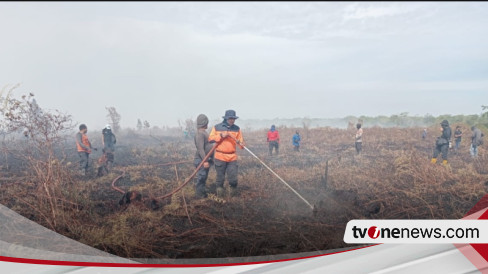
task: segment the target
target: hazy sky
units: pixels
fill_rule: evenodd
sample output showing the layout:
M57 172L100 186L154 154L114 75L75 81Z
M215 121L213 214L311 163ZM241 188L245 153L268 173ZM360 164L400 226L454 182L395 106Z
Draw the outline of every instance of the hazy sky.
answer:
M388 115L408 112L413 115L434 114L480 114L482 104L488 104L488 2L397 2L372 2L368 3L340 2L226 2L187 2L53 3L1 3L0 10L0 87L21 83L17 93L34 92L41 107L60 110L73 114L75 120L93 127L106 124L106 106L115 106L122 116L122 126L135 127L138 117L155 125L177 125L178 119L194 118L203 112L213 120L221 117L227 109L233 108L241 118L292 118L296 117L333 118L351 115Z

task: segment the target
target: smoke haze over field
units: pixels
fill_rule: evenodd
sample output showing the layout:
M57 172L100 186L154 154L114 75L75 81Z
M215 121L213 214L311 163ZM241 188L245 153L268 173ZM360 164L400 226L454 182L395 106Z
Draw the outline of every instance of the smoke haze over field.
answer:
M34 92L41 107L60 110L73 115L74 119L94 128L106 124L106 106L114 106L122 117L122 127L135 127L138 119L149 121L151 125L171 126L204 112L211 120L220 119L226 109L235 109L242 119L264 119L306 117L335 118L349 116L366 116L388 115L408 112L413 115L480 114L482 104L488 104L488 8L487 2L405 2L345 3L331 2L264 2L199 3L195 2L144 2L94 3L90 2L56 3L10 2L0 4L0 87L21 83L18 93Z

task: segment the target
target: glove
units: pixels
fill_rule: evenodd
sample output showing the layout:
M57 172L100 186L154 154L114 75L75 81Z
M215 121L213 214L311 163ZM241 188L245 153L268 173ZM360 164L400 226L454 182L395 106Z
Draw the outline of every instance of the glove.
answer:
M240 149L244 149L244 144L243 144L238 140L236 140L237 145L239 145Z

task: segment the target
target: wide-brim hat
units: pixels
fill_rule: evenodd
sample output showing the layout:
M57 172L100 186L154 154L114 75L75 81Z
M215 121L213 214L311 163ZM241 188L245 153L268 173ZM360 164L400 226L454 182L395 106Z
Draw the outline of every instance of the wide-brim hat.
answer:
M225 112L225 116L222 117L225 119L229 119L229 118L233 119L237 119L240 117L236 116L236 112L233 110L228 110Z

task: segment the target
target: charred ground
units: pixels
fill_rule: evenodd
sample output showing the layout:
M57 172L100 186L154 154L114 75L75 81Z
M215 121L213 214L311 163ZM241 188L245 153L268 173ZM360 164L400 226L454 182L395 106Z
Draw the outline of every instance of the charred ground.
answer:
M364 130L364 147L361 156L355 155L353 130L326 128L301 130L303 141L300 153L293 151L290 140L296 128L278 128L282 139L279 156L267 157L266 131L243 132L248 147L303 196L318 208L316 214L257 161L244 151L239 151L239 182L240 196L221 199L212 194L206 199L195 199L192 183L168 199L157 199L182 183L194 169L192 162L195 149L191 139L129 134L118 136L118 146L115 156L115 167L110 175L97 178L94 164L92 172L85 179L76 174L78 159L70 140L58 147L68 156L56 163L57 167L66 171L62 181L57 184L55 216L35 181L23 179L27 172L22 161L12 156L3 158L0 202L27 217L62 234L91 246L120 256L132 258L214 258L271 255L325 250L348 247L342 240L346 223L351 219L369 218L388 219L459 219L485 194L488 183L488 158L482 147L476 161L469 156L467 139L463 140L459 153L450 152L449 167L429 164L435 135L424 141L420 138L421 128L365 128ZM120 205L122 194L113 190L110 183L125 170L127 174L115 183L126 191L135 191L142 194L142 200ZM212 167L207 184L210 193L215 193L215 172ZM189 160L189 163L165 166L160 164ZM101 154L96 152L91 157L96 160Z

